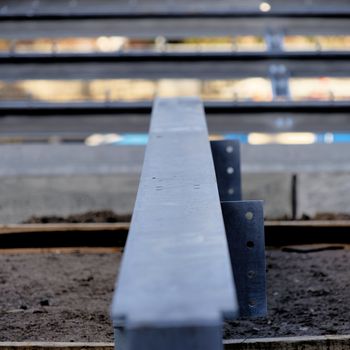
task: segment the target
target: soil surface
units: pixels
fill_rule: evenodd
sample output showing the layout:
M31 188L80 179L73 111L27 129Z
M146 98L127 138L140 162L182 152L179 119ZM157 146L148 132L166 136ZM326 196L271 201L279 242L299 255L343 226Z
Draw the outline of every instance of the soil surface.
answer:
M34 224L57 223L107 223L126 222L130 222L131 218L131 214L120 215L116 213L111 210L102 210L98 211L89 211L85 213L75 214L63 217L61 216L32 216L27 220L22 223ZM318 213L311 217L304 214L300 220L350 220L350 214L346 213ZM294 221L286 217L282 217L278 220L289 220Z
M57 216L32 216L27 220L22 223L34 224L55 223L106 223L129 222L131 219L131 215L121 215L114 212L110 210L104 210L100 211L90 211L85 213L77 214L73 214L65 217Z
M113 341L113 333L109 315L109 308L114 288L114 284L121 256L117 253L105 254L55 254L36 254L0 255L0 341ZM325 251L310 253L293 253L276 250L267 250L268 317L254 320L239 320L226 323L224 329L224 338L242 338L302 335L350 334L350 250Z
M304 214L302 217L302 220L350 220L350 214L348 213L334 213L320 212L322 213L317 213L312 217L309 216Z

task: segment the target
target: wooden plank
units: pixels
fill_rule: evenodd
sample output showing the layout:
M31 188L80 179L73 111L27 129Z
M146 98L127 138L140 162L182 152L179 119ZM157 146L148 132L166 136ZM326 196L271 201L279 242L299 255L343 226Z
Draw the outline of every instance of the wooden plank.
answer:
M120 223L68 223L46 224L18 224L0 225L0 234L7 234L41 232L47 232L84 231L105 231L128 230L131 224L127 222L122 222ZM267 220L265 223L265 228L268 232L270 227L277 228L281 228L286 227L290 228L324 227L332 228L341 227L350 227L350 220L320 220L290 221Z
M0 225L0 243L1 247L0 254L9 249L13 252L17 249L58 248L63 247L76 249L83 246L96 247L117 247L123 249L130 225L127 221L122 223L83 223L35 224L26 224ZM350 224L350 220L311 221L265 221L265 230L266 246L280 247L287 246L324 244L331 245L329 244L342 245L347 249L350 242L350 236L349 232ZM23 250L18 250L19 254Z
M0 235L6 234L27 233L46 233L44 232L50 233L54 232L57 233L70 231L68 232L95 231L104 231L129 230L129 223L125 222L120 223L75 223L41 224L22 224L0 225Z
M268 338L239 339L229 340L223 340L224 350L302 350L348 350L350 346L350 335L326 335L324 336L300 336L290 337ZM90 350L114 350L114 344L105 342L73 342L0 342L0 350L81 350L85 349Z
M10 248L0 249L0 254L2 255L6 254L10 255L21 254L77 254L75 253L82 254L105 254L118 253L122 253L124 248L118 247L56 247L52 248L48 247L49 248Z
M289 221L282 221L268 220L266 221L265 222L265 227L293 227L297 228L306 227L350 227L350 220L311 220Z
M272 338L250 339L241 339L224 341L224 346L225 350L301 350L348 350L350 346L350 335L327 335L325 336L308 336L290 337Z
M48 349L57 350L80 350L84 349L93 350L114 350L114 344L105 342L71 342L0 342L0 350L44 350Z

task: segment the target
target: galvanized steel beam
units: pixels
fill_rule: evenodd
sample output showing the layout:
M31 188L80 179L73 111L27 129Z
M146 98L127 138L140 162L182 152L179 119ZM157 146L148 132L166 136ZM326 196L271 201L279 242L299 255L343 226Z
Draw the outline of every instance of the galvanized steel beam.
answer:
M238 311L234 284L216 180L202 105L198 99L190 98L179 99L159 99L155 101L152 116L149 142L147 148L137 197L126 247L118 280L112 307L112 319L118 334L123 333L122 341L126 349L182 349L221 349L221 330L223 317L234 317Z
M333 77L347 77L350 71L349 54L345 54L333 54L329 57L322 58L321 55L315 56L282 54L278 55L269 54L265 55L234 55L229 54L215 55L167 55L151 55L147 58L135 55L118 55L114 57L110 55L102 56L79 56L43 57L37 60L10 59L6 58L0 66L0 74L1 80L8 81L34 79L63 80L82 79L86 80L93 79L149 79L153 80L162 79L230 79L256 77L270 78L271 74L271 68L283 66L286 72L285 76L298 77L318 77L322 76ZM214 63L216 70L212 69Z
M155 61L160 63L168 61L200 62L207 61L224 61L241 63L239 61L257 62L261 62L273 60L294 61L309 61L318 63L322 61L330 62L339 61L339 63L348 61L350 58L350 52L346 50L342 51L338 50L304 51L283 51L283 47L278 48L278 43L272 43L267 46L275 46L275 48L271 48L266 51L251 51L253 52L228 50L220 52L211 51L210 49L198 51L194 49L186 52L166 50L162 51L145 50L125 51L121 49L117 51L109 53L95 52L97 53L76 53L52 52L44 53L40 52L24 53L14 51L0 52L0 64L21 64L40 63L44 64L85 63L108 63L149 62ZM268 40L273 41L283 40L283 37L279 37L276 33L277 38L274 37Z
M266 280L264 226L263 205L262 201L233 201L229 202L222 202L222 211L224 219L231 260L237 291L240 316L247 317L252 317L265 316L267 312L266 285Z
M134 114L141 116L149 117L152 107L152 101L146 101L125 102L117 101L95 102L88 101L82 102L61 102L23 101L3 101L0 105L0 116L12 115L31 116L49 116L72 115L80 116L113 115L117 118L124 117L130 118L130 114ZM298 114L305 113L311 118L314 116L322 116L329 117L329 113L346 115L350 113L350 101L284 101L262 102L241 102L219 101L204 101L205 112L213 116L222 114L234 118L238 118L248 114L254 114L264 116L274 116L283 114L292 117L292 114Z

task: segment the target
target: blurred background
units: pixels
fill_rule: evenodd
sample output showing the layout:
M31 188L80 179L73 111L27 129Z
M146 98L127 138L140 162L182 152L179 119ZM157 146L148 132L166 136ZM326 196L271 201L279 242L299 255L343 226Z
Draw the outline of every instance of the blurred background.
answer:
M325 213L350 215L350 5L348 1L298 0L291 2L276 0L265 2L253 0L240 1L126 0L0 0L0 224L23 222L34 215L68 215L93 210L110 210L128 214L132 212L147 138L152 102L157 97L200 96L204 103L211 139L239 139L241 144L244 198L264 199L266 218L279 219L313 218Z

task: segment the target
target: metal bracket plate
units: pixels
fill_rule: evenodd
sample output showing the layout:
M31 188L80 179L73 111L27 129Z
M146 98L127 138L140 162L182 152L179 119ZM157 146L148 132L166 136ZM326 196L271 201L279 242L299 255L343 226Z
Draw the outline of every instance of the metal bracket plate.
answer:
M240 313L240 316L247 317L254 317L265 316L267 312L265 258L264 228L263 205L263 201L240 201L236 202L222 202L221 204L225 225L233 273L235 281Z
M220 140L210 142L215 169L219 193L221 201L236 201L241 200L242 195L241 184L240 155L240 145L238 140Z
M241 201L241 188L240 155L239 141L231 140L211 141L211 146L221 203L222 212L224 220L232 268L234 276L238 299L240 316L247 317L265 316L267 312L266 289L264 226L263 204L262 201Z

